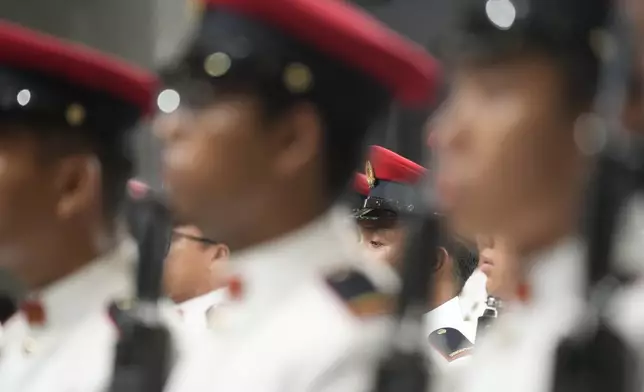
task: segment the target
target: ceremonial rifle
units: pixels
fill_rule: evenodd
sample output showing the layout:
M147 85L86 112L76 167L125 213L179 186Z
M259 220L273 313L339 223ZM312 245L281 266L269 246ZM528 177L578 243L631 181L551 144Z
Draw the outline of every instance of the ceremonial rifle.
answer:
M125 308L115 305L111 307L111 313L120 331L120 338L117 344L114 368L110 392L162 392L172 367L173 348L170 333L164 323L159 302L162 296L162 285L163 265L169 244L171 233L171 221L169 212L159 196L149 191L145 195L129 198L126 208L126 216L129 228L138 245L139 253L135 300Z
M17 304L26 297L27 291L26 286L10 272L4 268L0 268L0 325L8 320L17 310Z

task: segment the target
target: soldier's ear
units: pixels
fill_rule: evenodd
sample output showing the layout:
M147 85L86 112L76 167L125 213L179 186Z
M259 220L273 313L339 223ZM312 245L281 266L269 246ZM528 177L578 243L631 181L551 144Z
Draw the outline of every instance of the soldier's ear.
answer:
M302 103L297 105L287 112L283 119L282 128L279 132L279 156L276 169L281 175L286 177L299 173L300 168L310 165L317 157L322 146L323 134L323 130L321 120L318 111L314 105Z
M442 269L449 261L449 254L446 249L447 248L441 247L439 247L437 251L438 252L437 259L437 264L435 270L438 271Z
M57 215L62 219L68 219L90 211L101 202L101 168L100 164L95 156L91 154L76 154L62 158L57 163L57 168L54 175L55 190L57 195Z
M227 260L230 254L230 250L228 246L224 244L221 243L217 243L219 244L212 245L212 254L211 261L214 262L223 261Z

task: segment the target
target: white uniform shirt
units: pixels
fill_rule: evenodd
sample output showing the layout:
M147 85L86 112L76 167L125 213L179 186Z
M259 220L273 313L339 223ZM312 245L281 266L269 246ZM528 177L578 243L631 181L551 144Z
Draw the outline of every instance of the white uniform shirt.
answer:
M336 207L309 225L280 239L231 256L230 265L241 281L241 297L220 308L211 318L211 340L200 342L200 347L176 374L171 384L170 391L283 392L305 392L310 391L357 392L370 390L375 369L386 343L391 324L388 316L356 317L327 280L330 274L351 269L362 271L375 285L392 292L397 283L394 273L389 267L362 259L362 251L357 242L356 230L347 209Z
M131 295L131 285L136 249L132 241L124 241L118 248L71 275L51 285L37 296L43 307L46 322L41 326L30 326L23 313L19 312L7 322L0 344L0 392L88 392L103 391L108 383L113 369L113 354L117 331L107 313L110 301Z
M447 328L451 328L460 332L471 344L475 344L478 319L485 309L485 302L487 295L485 288L486 276L481 272L476 270L466 283L460 295L455 297L436 308L426 314L424 319L425 329L425 336L429 337L431 333ZM460 348L467 349L451 359L448 355L457 353L456 348L448 352L433 347L426 339L425 343L428 348L428 355L433 366L436 371L433 383L435 389L442 390L451 390L468 364L470 359L471 351L467 341Z
M183 326L191 330L204 330L208 328L208 314L212 311L216 310L217 307L222 305L227 300L225 289L219 289L177 304L177 309L181 317Z
M615 256L618 264L623 270L639 277L633 285L621 289L612 300L609 310L610 314L607 318L624 339L626 343L630 344L639 355L640 365L639 363L640 375L644 372L644 257L642 245L642 233L644 233L644 197L638 195L626 203L622 217L620 229L615 247Z
M644 277L634 284L618 293L611 303L609 319L616 331L618 331L624 339L624 342L630 345L635 351L638 356L639 364L639 375L643 374L644 370ZM641 391L644 392L644 385L642 385Z
M424 324L426 336L428 336L435 331L446 328L452 328L457 330L465 336L469 342L474 343L476 332L476 321L466 321L463 317L463 310L460 297L456 296L424 315Z
M484 340L478 344L467 369L467 375L461 379L455 391L464 392L517 392L549 392L552 384L554 352L561 337L570 333L583 314L583 287L584 274L582 248L577 240L568 240L538 256L531 262L532 268L528 277L531 293L530 302L525 304L507 304L504 314L488 331Z
M620 269L638 277L637 281L633 284L620 290L612 300L608 311L610 312L607 318L624 339L639 355L640 365L639 363L640 374L644 374L644 254L642 244L644 229L644 196L639 194L626 202L622 212L619 231L616 237L615 252L614 256Z
M487 281L487 277L478 267L467 280L459 296L459 305L461 309L461 314L466 326L464 330L465 336L474 343L478 338L477 334L478 320L484 313L487 307L487 303L488 295L486 287Z

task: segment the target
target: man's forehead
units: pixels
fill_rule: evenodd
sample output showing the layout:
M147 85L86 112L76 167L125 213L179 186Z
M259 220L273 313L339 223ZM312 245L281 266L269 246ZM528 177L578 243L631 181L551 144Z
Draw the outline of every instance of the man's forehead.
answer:
M16 158L19 156L25 155L25 157L33 157L40 151L40 147L54 147L52 146L47 146L46 139L40 140L37 134L24 125L4 123L0 120L0 151L6 152L10 152L11 157Z
M526 81L533 81L535 77L542 79L558 75L557 70L558 66L551 56L535 52L521 52L505 56L500 56L493 58L475 58L467 59L453 68L454 75L455 79L465 80L465 79L489 76L501 76L505 77L512 76L517 77L526 76Z
M404 228L397 219L377 219L375 220L358 220L358 224L360 228L366 231L373 232L378 232L391 231Z

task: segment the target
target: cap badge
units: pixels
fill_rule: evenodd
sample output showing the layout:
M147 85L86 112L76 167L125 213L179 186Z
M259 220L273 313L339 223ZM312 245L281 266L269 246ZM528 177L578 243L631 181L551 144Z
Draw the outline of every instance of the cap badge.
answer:
M292 93L299 94L307 92L311 87L313 83L313 77L309 67L301 63L290 63L285 69L283 75L283 81L287 89Z
M374 170L372 165L370 161L366 162L365 172L369 188L373 188L375 187L376 179Z
M204 61L204 69L207 74L213 77L219 77L224 76L230 69L232 63L230 57L226 53L220 52L216 52L207 56Z
M80 126L85 121L86 113L85 108L79 104L76 103L69 105L66 111L65 116L66 120L70 126Z

